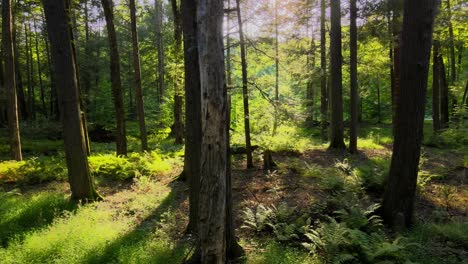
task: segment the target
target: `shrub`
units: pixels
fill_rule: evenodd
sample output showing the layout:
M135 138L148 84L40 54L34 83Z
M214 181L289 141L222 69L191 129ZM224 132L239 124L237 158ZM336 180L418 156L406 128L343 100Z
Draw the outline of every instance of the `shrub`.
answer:
M56 180L65 180L67 175L67 170L63 162L63 157L59 156L57 157L35 157L22 161L6 161L0 163L0 183L21 183L34 184Z
M111 155L113 154L107 154L105 155L98 155L89 157L89 162L91 171L94 176L100 177L117 180L123 180L135 177L136 166L125 158L126 157Z

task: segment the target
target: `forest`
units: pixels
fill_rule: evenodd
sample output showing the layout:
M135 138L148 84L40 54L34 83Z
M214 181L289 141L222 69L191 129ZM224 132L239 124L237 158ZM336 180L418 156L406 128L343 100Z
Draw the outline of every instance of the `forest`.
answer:
M45 263L184 263L323 264L328 263L399 264L468 264L468 0L71 0L0 0L0 264Z

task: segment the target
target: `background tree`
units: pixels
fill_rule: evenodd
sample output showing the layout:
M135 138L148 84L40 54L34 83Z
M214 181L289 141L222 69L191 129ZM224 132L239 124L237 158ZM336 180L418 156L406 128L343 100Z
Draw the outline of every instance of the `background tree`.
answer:
M328 128L327 120L328 104L327 79L327 76L326 71L327 73L326 50L326 30L325 26L326 16L326 0L320 0L320 59L321 71L320 76L321 98L321 114L322 136L323 140L328 138L327 128Z
M349 149L351 153L357 153L358 116L358 105L359 97L357 77L357 27L356 23L357 13L356 0L350 0L350 86L350 112L351 116L350 131L350 138Z

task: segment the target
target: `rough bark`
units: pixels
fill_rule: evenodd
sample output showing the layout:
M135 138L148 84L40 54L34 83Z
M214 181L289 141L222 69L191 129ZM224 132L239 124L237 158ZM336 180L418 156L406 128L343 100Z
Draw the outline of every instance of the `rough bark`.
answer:
M341 26L341 13L340 0L331 0L331 28L330 39L331 67L331 78L330 101L331 105L330 140L330 149L345 149L344 137L343 116L342 80L342 54L341 45L342 41Z
M395 136L390 173L384 195L382 211L384 221L389 225L397 229L410 226L412 222L413 207L417 178L423 129L427 81L434 19L437 8L437 0L416 0L404 2L404 17L402 34L401 73L401 93L397 108L397 123L395 127Z
M120 72L120 58L117 43L116 33L114 23L113 7L112 0L101 0L104 11L108 36L110 51L110 74L113 100L114 104L116 124L116 149L117 155L127 155L126 129L125 124L125 118L122 87Z
M226 259L225 253L226 247L225 229L226 213L226 180L228 151L226 126L227 110L223 42L223 0L199 0L197 8L197 39L199 51L200 79L202 99L201 103L202 123L201 172L200 186L199 221L198 230L200 242L201 263L225 263Z
M433 129L433 133L436 134L440 131L441 127L440 122L440 71L438 57L440 56L439 52L440 48L440 43L436 40L434 40L433 49L433 68L432 75L433 79L432 86L432 109Z
M240 1L236 0L236 7L238 23L240 43L241 55L242 79L243 104L244 108L244 123L246 146L247 168L253 168L253 162L251 145L250 124L249 98L248 85L248 79L247 66L245 41L243 29L243 25L240 7Z
M129 0L130 9L131 25L132 38L133 56L133 62L134 74L136 103L137 109L137 114L140 132L141 147L144 152L148 150L147 136L144 107L142 88L141 79L141 73L140 62L139 47L136 20L136 9L135 0Z
M356 0L350 0L350 113L351 117L350 130L350 137L349 150L352 154L357 152L357 144L358 122L358 110L359 98L357 76L357 27L356 23L357 13Z
M321 75L321 117L322 137L325 141L328 137L327 128L328 127L327 122L328 103L327 82L327 74L326 51L326 34L325 21L326 17L325 13L326 9L325 0L321 0L320 3L321 12L320 27L320 53Z
M19 129L18 108L17 101L15 69L14 49L12 29L12 21L11 0L2 0L2 35L3 57L5 68L4 85L7 95L7 113L10 148L10 159L19 161L22 160L21 145Z
M52 56L54 64L54 71L57 82L59 103L63 128L65 151L70 186L73 200L89 201L93 201L101 198L95 189L93 180L90 174L87 158L87 149L84 130L82 124L76 66L72 43L73 39L70 27L69 5L64 1L59 3L53 0L42 0L44 8L48 33L52 50Z
M184 41L184 57L185 79L185 103L186 125L185 144L184 167L184 173L189 182L189 223L186 231L193 234L197 234L198 206L198 198L200 187L200 169L201 141L202 137L201 132L201 102L200 79L200 75L198 55L198 49L196 35L197 30L196 17L196 7L191 0L182 0L181 5L182 21Z

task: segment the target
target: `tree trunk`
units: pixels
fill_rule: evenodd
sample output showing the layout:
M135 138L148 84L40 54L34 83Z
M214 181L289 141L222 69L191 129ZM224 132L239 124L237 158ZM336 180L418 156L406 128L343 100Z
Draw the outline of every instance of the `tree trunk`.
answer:
M91 69L92 53L90 49L90 44L89 42L90 36L89 15L88 0L83 0L84 4L84 11L83 9L84 17L85 40L84 43L84 53L82 57L82 63L81 68L83 85L84 105L86 112L90 112L90 101L91 79Z
M55 77L53 72L53 68L51 60L50 50L48 36L47 38L47 34L45 31L44 38L46 55L49 74L50 80L50 114L56 121L60 121L60 116L58 104L57 92L55 82ZM42 23L44 24L44 28L46 28L44 15L42 12Z
M450 84L454 86L456 79L456 60L455 53L454 34L452 22L451 7L451 5L450 0L446 0L447 10L448 20L449 36L449 40L450 60L450 66L451 70L450 77Z
M392 18L391 27L392 25L393 45L393 83L391 92L392 104L392 116L393 132L395 132L395 124L398 122L396 113L397 105L399 101L400 91L400 67L401 47L402 43L401 38L401 12L403 4L403 0L391 0Z
M63 129L63 133L65 145L65 150L70 186L73 200L80 200L86 202L102 199L95 189L93 180L90 174L87 158L87 149L84 130L82 123L79 96L79 89L78 85L75 58L72 46L73 37L70 28L69 4L62 2L59 4L53 0L42 0L45 13L48 32L52 49L52 54L54 65L54 71L59 89L58 94Z
M185 98L186 129L185 139L184 173L189 182L189 223L187 228L187 232L197 235L198 205L198 198L200 187L200 169L201 141L202 137L201 132L201 103L200 76L197 40L196 7L191 0L182 0L181 3L182 22L184 38Z
M202 99L201 103L202 123L201 170L199 205L199 223L198 227L200 243L201 263L220 264L225 263L226 259L225 253L226 247L225 229L226 217L226 193L227 153L228 149L227 142L227 108L224 61L223 40L223 0L199 0L197 8L197 23L198 27L197 36L199 52L200 79Z
M433 48L433 77L432 90L433 88L432 95L432 109L433 129L433 133L436 134L439 132L441 127L440 122L440 71L438 57L439 59L440 42L434 39Z
M117 44L116 33L114 24L113 5L112 0L101 0L104 12L108 34L108 38L110 50L110 75L115 112L116 126L116 149L117 155L127 155L127 146L124 108L122 88L120 73L120 59Z
M36 118L36 107L35 88L35 84L36 86L34 75L34 64L32 46L32 42L31 35L29 35L28 51L29 59L29 64L30 68L29 70L30 86L27 88L31 91L27 91L30 93L30 105L31 109L30 112L32 116L32 119L35 120ZM29 23L27 26L28 30L25 32L27 32L31 33L31 26Z
M381 98L380 85L377 81L376 86L377 84L377 107L378 111L377 115L378 119L377 118L377 123L380 124L382 123L381 108Z
M7 95L7 113L10 144L10 158L21 162L22 158L18 114L18 113L15 73L15 60L14 56L12 26L11 0L2 0L2 34L3 54L3 58L5 66L5 77L4 84Z
M448 86L445 68L445 64L442 56L440 54L439 58L440 82L440 87L441 90L440 95L440 102L441 124L441 128L448 128L449 126L449 105L448 100L449 102L448 96L449 98Z
M136 97L137 113L139 124L141 142L141 146L143 151L148 151L147 134L146 129L144 108L142 88L141 81L141 73L140 62L139 49L137 29L136 22L136 11L135 0L129 0L131 21L132 42L133 50L133 60L134 76L136 93L135 94Z
M176 63L174 83L174 118L173 131L175 138L175 144L183 144L184 131L182 111L183 103L183 94L179 82L180 72L179 74L178 64L181 60L180 55L181 55L182 39L182 32L181 17L179 8L176 0L171 0L173 14L174 16L174 32L175 46L174 50Z
M13 20L13 38L14 48L15 70L16 85L17 91L17 96L20 118L23 120L27 120L28 116L27 105L24 92L24 88L20 69L19 56L18 44L17 37L18 31L16 30L16 26Z
M164 90L164 77L165 73L164 64L164 58L163 37L162 33L163 15L163 7L162 0L155 0L155 12L156 24L155 22L156 28L156 44L158 55L158 94L158 98L159 108L161 105L163 100Z
M427 81L434 19L437 9L437 0L416 0L404 2L404 17L402 34L401 73L401 95L399 99L397 110L397 118L398 122L395 127L395 136L390 173L384 195L382 211L383 217L387 224L398 229L411 226L412 221L413 207L417 178L423 129Z
M330 35L331 69L331 92L330 90L331 110L330 135L330 149L345 149L346 147L344 143L343 112L342 83L342 57L341 42L342 44L341 35L341 13L340 0L331 0L331 31Z
M245 132L246 148L247 164L247 168L253 168L253 162L251 146L250 125L249 99L248 86L248 78L247 69L246 52L245 41L240 6L240 1L236 0L236 7L238 23L239 31L240 44L241 54L242 78L243 105L244 107L244 124Z
M34 18L33 20L33 25L36 32L35 33L35 45L37 64L38 74L40 93L41 103L42 107L42 111L45 117L47 117L47 109L45 99L45 92L42 79L42 72L40 59L39 42L38 37L36 24L36 20Z
M278 124L278 116L279 98L279 45L278 22L279 24L278 17L278 0L274 0L275 22L275 112L273 128L273 135L277 134L276 133L277 128Z
M357 13L356 0L350 0L350 113L351 117L350 130L350 137L349 150L352 154L357 152L358 114L358 105L359 97L357 77L357 27L356 23Z
M325 141L328 137L327 129L328 127L327 120L328 104L327 81L327 77L326 54L326 27L325 23L326 15L325 13L326 9L325 0L321 0L320 3L321 8L320 31L320 38L321 70L321 115L322 133L322 137Z
M0 48L0 125L1 127L6 126L7 126L7 106L6 108L7 102L7 93L4 86L3 64L3 53L3 52L2 48ZM1 46L4 44L0 45Z

